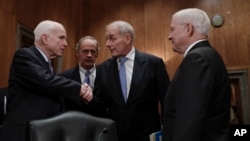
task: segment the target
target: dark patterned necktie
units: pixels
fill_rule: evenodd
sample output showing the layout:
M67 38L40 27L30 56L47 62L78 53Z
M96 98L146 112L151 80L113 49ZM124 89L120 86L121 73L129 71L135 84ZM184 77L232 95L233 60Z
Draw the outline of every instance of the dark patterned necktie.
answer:
M90 75L91 73L88 69L85 74L85 78L84 83L87 83L90 87Z

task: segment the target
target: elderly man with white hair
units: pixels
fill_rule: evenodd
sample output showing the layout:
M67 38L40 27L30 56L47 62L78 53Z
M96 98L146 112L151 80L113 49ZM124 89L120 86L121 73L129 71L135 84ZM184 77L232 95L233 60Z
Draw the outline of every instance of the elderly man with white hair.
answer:
M67 46L67 40L66 31L63 26L63 25L54 21L46 20L39 23L35 29L34 32L35 37L34 46L27 48L22 48L16 51L14 55L10 71L9 82L9 92L8 96L6 116L4 120L2 131L0 135L0 141L29 141L29 131L28 126L30 121L33 120L48 118L57 115L63 111L63 98L67 98L72 100L80 105L81 101L90 102L93 97L91 88L86 84L82 84L76 81L64 78L64 77L55 75L49 64L51 60L59 56L62 56L64 51Z
M171 41L173 50L178 53L184 55L184 58L177 70L168 89L164 102L164 110L163 141L229 141L229 130L230 96L231 96L229 79L225 65L222 58L214 48L210 44L208 40L208 36L210 25L210 21L208 15L202 10L195 8L191 8L178 11L173 15L168 38Z

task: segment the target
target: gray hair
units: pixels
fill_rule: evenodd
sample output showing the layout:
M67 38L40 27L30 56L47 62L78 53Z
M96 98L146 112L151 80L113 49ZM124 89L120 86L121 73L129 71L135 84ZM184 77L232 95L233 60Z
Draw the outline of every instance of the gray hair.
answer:
M49 20L45 20L43 21L42 21L38 24L34 30L34 33L35 41L39 41L42 35L44 34L48 34L53 30L57 28L62 28L64 29L63 25L57 22Z
M99 45L98 42L94 37L90 36L85 36L81 38L76 45L76 51L79 51L80 47L81 44L84 40L89 39L95 42L96 44L96 51L100 50L99 49Z
M119 31L121 35L123 35L127 33L129 33L131 36L133 42L134 38L135 35L133 27L129 23L124 21L118 20L119 21L115 21L106 26L106 28L112 26L117 27L117 28Z
M210 28L211 22L210 24L210 20L206 12L200 9L196 8L187 8L189 9L184 9L177 12L172 16L181 24L190 23L193 25L196 32L203 34L207 36L208 36Z

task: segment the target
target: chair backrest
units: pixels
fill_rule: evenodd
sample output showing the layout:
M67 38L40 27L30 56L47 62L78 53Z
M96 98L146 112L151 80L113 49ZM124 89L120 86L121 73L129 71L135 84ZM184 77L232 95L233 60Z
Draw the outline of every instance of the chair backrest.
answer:
M0 128L1 130L1 126L3 122L6 112L7 97L7 96L9 92L8 91L8 87L3 87L5 88L0 88Z
M57 116L51 118L38 120L34 120L30 122L30 127L31 141L117 141L117 135L115 123L114 121L110 119L97 117L80 112L76 111L70 111L61 114Z

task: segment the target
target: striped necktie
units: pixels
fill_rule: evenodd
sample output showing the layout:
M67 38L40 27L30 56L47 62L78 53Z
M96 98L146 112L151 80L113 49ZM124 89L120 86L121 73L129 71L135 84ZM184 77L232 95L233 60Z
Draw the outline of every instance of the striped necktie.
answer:
M88 69L85 73L85 76L84 83L87 83L90 87L90 75L91 73Z

